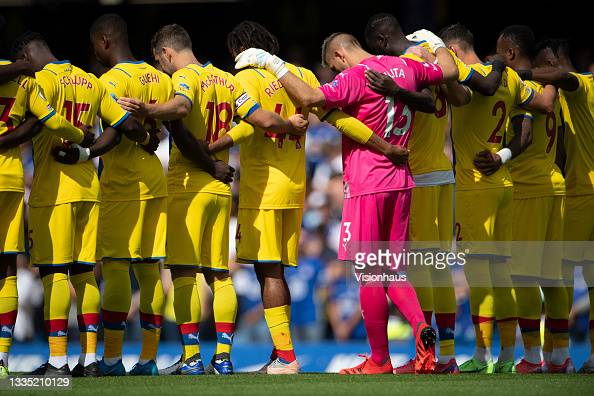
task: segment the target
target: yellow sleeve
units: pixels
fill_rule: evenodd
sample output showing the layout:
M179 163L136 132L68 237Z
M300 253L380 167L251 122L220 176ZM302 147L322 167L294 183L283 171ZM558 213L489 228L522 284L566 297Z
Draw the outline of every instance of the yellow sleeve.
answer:
M534 95L535 91L525 83L513 69L506 67L506 71L508 75L508 85L516 87L516 104L521 105L525 104L530 102Z
M475 71L471 67L467 65L458 58L453 51L449 50L450 53L453 58L456 65L457 66L459 75L458 76L458 81L462 83L467 82Z
M361 144L366 144L373 134L373 131L360 121L354 117L350 116L339 110L331 111L324 120L333 125L342 133L346 136Z
M585 75L578 73L573 72L569 73L571 74L577 78L579 84L577 89L573 91L569 91L563 90L564 95L567 97L574 97L572 98L578 97L587 93L587 91L588 87L586 83L587 78Z
M128 118L130 114L122 109L117 103L115 99L114 99L100 82L97 78L96 80L97 84L100 90L100 100L99 115L102 121L105 121L105 123L115 128Z
M34 79L28 78L24 83L28 91L28 110L53 133L58 136L64 139L75 143L79 143L83 141L84 135L82 131L74 126L59 114L57 114L55 110L48 102L42 94L38 85Z
M240 121L240 123L235 126L230 130L226 133L232 138L234 145L240 144L254 135L255 129L252 125L244 121Z
M260 107L260 106L250 95L247 90L239 79L234 76L230 75L230 77L234 82L235 87L238 88L233 91L233 97L235 109L235 113L244 119L250 116L254 111ZM257 92L254 87L250 87L250 84L246 84L246 86L251 88L253 91Z
M174 73L172 76L172 80L174 95L179 95L185 97L190 103L192 107L196 99L195 94L196 91L193 86L193 76L191 76L191 70L186 68L182 68Z
M120 97L124 97L128 96L129 89L127 85L128 83L128 78L126 78L123 70L114 68L110 71L102 75L99 79L105 88L113 98L117 101Z

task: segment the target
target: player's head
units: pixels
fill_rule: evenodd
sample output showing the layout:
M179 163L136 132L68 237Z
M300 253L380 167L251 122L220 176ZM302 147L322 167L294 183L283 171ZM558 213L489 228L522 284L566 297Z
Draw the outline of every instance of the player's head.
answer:
M105 66L112 66L110 59L115 49L116 50L122 45L128 46L128 32L127 25L123 18L116 14L104 14L95 20L90 29L90 38L97 60Z
M567 40L561 39L547 39L537 44L535 51L536 55L535 58L535 66L546 66L563 67L567 65L571 65L571 62L569 52L569 44Z
M450 49L459 57L463 54L475 51L474 50L474 40L472 32L462 24L457 23L446 27L440 31L439 35L449 49Z
M233 28L233 29L227 36L227 47L232 57L234 58L240 53L250 48L257 48L262 49L274 55L278 54L279 50L279 44L277 38L259 23L251 21L244 21Z
M535 36L532 30L527 25L511 25L502 30L497 40L496 51L499 56L503 57L504 61L510 66L515 67L518 61L527 59L531 60L534 56Z
M400 24L394 15L386 13L380 13L374 15L369 19L365 28L365 36L366 44L373 53L379 54L398 55L390 52L390 43L396 40L404 38L404 35Z
M187 31L182 27L176 24L171 24L162 27L154 35L151 41L151 47L155 58L158 62L162 70L168 74L172 74L180 68L177 63L180 54L192 51L192 41Z
M48 62L48 58L52 56L50 49L46 41L42 35L36 32L29 31L16 38L12 47L12 56L16 59L23 59L27 60L35 71L41 70Z
M350 34L341 32L337 32L329 36L323 41L322 48L322 64L337 72L341 72L355 65L360 61L360 57L356 56L357 53L364 52L358 40Z

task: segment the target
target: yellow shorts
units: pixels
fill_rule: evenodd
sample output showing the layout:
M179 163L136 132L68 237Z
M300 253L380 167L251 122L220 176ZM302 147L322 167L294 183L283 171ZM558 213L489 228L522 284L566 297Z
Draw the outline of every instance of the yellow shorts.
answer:
M281 263L287 266L297 267L298 262L299 241L301 228L302 208L290 209L240 209L238 214L236 238L237 254L237 261L244 263Z
M152 259L165 259L165 252L167 221L167 198L163 197L146 200L118 202L104 202L100 203L99 230L97 252L97 259L126 259L132 261L140 261Z
M505 256L510 256L510 248L509 243L512 237L512 209L513 187L508 187L487 189L456 191L456 227L455 234L458 245L464 251L468 250L467 254L474 255Z
M511 275L533 277L551 280L557 280L562 279L562 262L563 250L562 246L564 219L565 196L550 196L533 198L513 199L513 219L512 234L513 238L511 268Z
M444 250L450 250L454 229L454 184L445 184L443 185L415 187L412 191L412 196L409 225L409 237L415 247L417 245L424 247L423 243L419 244L415 242L430 242L431 246L427 246L427 248L440 248Z
M0 194L0 254L17 254L25 252L24 233L24 192L1 191Z
M29 238L31 258L31 263L35 266L61 266L73 263L95 265L97 234L99 215L99 204L95 202L83 202L66 203L54 206L40 207L30 207L29 214Z
M564 235L565 247L564 258L569 261L575 262L590 261L594 261L594 195L585 195L581 196L566 196L565 205L565 218Z
M231 204L231 196L208 193L183 193L179 194L170 194L168 198L167 219L167 258L165 262L166 267L179 266L194 266L200 269L208 269L216 271L228 271L229 241L229 227Z

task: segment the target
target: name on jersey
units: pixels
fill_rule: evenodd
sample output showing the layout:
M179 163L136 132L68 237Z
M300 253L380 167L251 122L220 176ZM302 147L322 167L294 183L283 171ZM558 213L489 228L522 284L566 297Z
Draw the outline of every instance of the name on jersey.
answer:
M159 77L157 74L153 73L144 73L146 74L141 74L138 78L141 84L144 85L152 83L159 83Z
M201 88L202 92L205 92L207 88L215 84L222 86L226 88L231 92L235 92L235 87L233 83L229 81L226 78L216 75L211 74L206 77L206 79L201 82Z
M84 76L80 76L74 75L75 76L63 75L59 80L60 84L64 86L72 85L77 86L85 87L90 90L93 86L90 80L86 79Z
M283 87L282 83L278 80L271 82L264 90L268 97L271 97L274 93L283 88Z
M388 70L383 73L384 74L392 78L392 79L397 78L406 78L403 68L395 67Z

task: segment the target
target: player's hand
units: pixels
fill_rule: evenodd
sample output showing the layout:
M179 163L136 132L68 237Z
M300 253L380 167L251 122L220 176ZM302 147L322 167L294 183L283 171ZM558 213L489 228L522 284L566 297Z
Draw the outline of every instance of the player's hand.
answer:
M397 96L401 89L394 81L393 79L386 75L370 69L367 69L365 72L366 80L367 78L368 85L372 90L384 96Z
M288 72L284 61L277 56L271 54L264 50L255 48L249 48L236 56L235 61L235 69L241 69L250 66L260 68L264 68L273 74L278 78L280 78Z
M293 129L289 134L304 136L305 135L309 124L308 120L301 114L297 114L287 118Z
M405 165L408 161L409 154L409 150L403 146L395 145L391 145L391 148L384 154L393 164L397 166L401 166Z
M418 45L417 45L409 47L406 51L406 54L411 54L415 55L420 58L424 61L428 63L434 63L436 59L436 57L423 47Z
M495 173L502 165L501 159L499 155L488 150L484 150L476 154L473 162L476 168L484 175L489 176Z
M214 164L214 168L211 175L216 179L224 183L229 184L233 181L233 177L234 175L235 169L223 161L217 159Z
M28 60L24 59L16 59L14 63L18 66L22 74L32 77L34 77L36 72L32 65Z
M433 52L440 48L446 48L446 47L442 39L430 31L425 29L420 29L422 30L418 30L411 34L406 36L409 40L418 42L421 41L426 41L430 47Z
M93 145L95 141L95 136L92 130L92 126L83 125L79 128L82 130L83 134L84 135L83 140L79 145L82 147L87 148Z
M117 102L120 106L126 111L130 113L138 118L143 118L147 116L148 112L146 104L138 99L132 98L120 97Z
M148 131L150 138L148 143L144 145L140 144L140 147L151 155L155 153L155 152L158 148L160 141L160 139L157 134L157 131L154 131L150 130L152 131Z
M89 159L90 151L88 148L84 148L77 144L73 144L68 147L57 147L52 150L52 153L56 161L65 164L74 164L78 163L83 162Z

